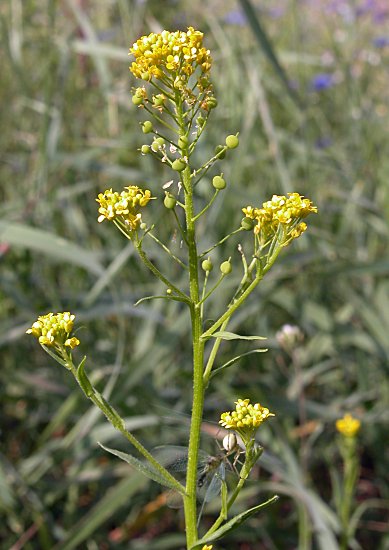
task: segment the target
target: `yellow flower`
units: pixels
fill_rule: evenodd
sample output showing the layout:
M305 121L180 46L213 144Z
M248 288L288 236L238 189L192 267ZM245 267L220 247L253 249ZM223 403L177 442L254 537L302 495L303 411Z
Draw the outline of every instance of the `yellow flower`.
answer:
M269 409L260 405L259 403L251 404L249 399L239 399L235 404L236 406L234 411L230 412L225 412L221 414L221 418L219 422L222 426L228 429L233 429L239 433L244 439L253 438L256 431L263 421L270 417L275 415L269 411Z
M27 334L31 334L37 338L40 344L50 347L64 348L63 346L69 347L73 349L79 345L80 341L75 337L70 337L71 333L73 329L75 316L69 312L64 312L62 313L49 313L38 318L26 332Z
M346 413L344 417L336 421L336 428L339 433L346 437L354 437L359 431L361 426L361 422L350 414Z
M130 49L130 53L135 57L135 61L131 64L130 71L137 77L148 81L152 77L164 81L166 77L175 80L179 75L185 82L199 67L202 73L206 73L210 70L212 61L210 56L210 52L202 45L203 33L190 26L186 32L181 31L171 32L165 30L158 34L152 33L137 40Z
M307 228L306 223L300 221L311 213L317 213L317 208L309 199L305 198L297 193L289 193L288 196L273 195L271 200L263 203L262 208L248 206L242 209L245 216L254 220L257 222L254 228L254 233L259 236L262 244L265 244L277 234L281 228L283 232L282 237L283 244L288 244L291 240L300 236Z
M102 222L105 218L112 221L117 221L127 227L132 231L136 229L141 222L141 216L139 209L147 205L152 198L150 190L143 190L136 186L127 186L120 194L111 188L100 194L96 200L100 206L98 210L99 213L98 222Z
M213 549L213 545L204 545L202 548L202 550L211 550Z

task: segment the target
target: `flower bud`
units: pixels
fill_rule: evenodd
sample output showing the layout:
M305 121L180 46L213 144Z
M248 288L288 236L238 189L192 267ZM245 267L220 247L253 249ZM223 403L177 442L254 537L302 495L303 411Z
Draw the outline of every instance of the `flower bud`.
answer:
M151 121L147 120L142 125L142 130L145 134L149 133L153 131L153 125Z
M165 97L163 94L159 94L155 96L153 96L153 104L155 107L159 107L163 106L163 105L165 101Z
M199 81L199 84L204 88L208 88L206 87L210 86L210 81L208 77L206 76L202 76Z
M212 261L208 258L202 262L201 266L204 271L208 272L212 271L213 267Z
M218 155L219 160L220 159L224 159L226 155L226 153L225 146L221 145L218 145L215 149L215 155Z
M181 159L177 159L173 161L172 165L172 169L176 171L180 172L184 170L186 166L186 163Z
M255 224L255 220L249 217L246 217L242 219L241 223L241 227L245 230L247 231L251 231L253 229Z
M197 125L201 128L204 125L205 121L204 117L203 117L200 115L196 120Z
M225 141L226 145L229 149L233 149L239 146L239 140L237 136L235 135L228 135Z
M304 335L300 328L296 325L284 324L281 328L276 334L276 339L280 346L287 351L290 351L296 348L304 339Z
M146 144L144 144L143 146L142 144L141 150L142 154L149 154L150 152L150 146Z
M144 231L145 230L147 229L147 224L144 222L143 221L140 225L140 229Z
M176 203L176 198L171 194L167 192L165 194L164 202L164 206L168 209L172 209L175 207Z
M137 106L141 105L143 102L143 97L138 97L137 95L133 95L132 98L132 103Z
M232 266L230 260L226 260L228 261L224 261L220 266L220 271L221 271L223 275L227 275L231 273L232 269Z
M179 140L178 141L178 147L181 149L186 148L188 145L189 140L188 140L187 136L180 136Z
M213 187L218 190L221 190L225 188L226 187L226 183L222 175L217 175L213 178L212 183Z
M218 102L217 101L215 97L210 97L206 99L206 105L208 110L210 110L216 108Z

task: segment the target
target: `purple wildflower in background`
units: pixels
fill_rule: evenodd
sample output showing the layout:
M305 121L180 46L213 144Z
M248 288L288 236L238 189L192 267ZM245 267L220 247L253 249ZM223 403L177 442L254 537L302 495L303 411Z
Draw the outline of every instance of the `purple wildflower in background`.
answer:
M375 23L381 23L389 17L389 5L387 0L365 0L360 2L357 8L357 13L359 16L367 14L370 15Z
M244 13L240 10L234 10L227 13L227 14L224 18L225 23L233 25L241 26L245 26L247 23L247 19Z
M283 16L285 12L285 8L281 6L277 6L270 9L267 12L270 17L274 19L278 19L282 17Z
M389 36L382 36L374 38L372 42L375 47L379 48L383 48L389 46Z
M318 73L311 79L310 84L310 89L314 91L320 92L330 88L336 84L335 79L333 74L329 73Z
M315 148L320 150L321 149L325 149L329 147L333 144L333 140L328 136L324 136L319 138L315 141Z

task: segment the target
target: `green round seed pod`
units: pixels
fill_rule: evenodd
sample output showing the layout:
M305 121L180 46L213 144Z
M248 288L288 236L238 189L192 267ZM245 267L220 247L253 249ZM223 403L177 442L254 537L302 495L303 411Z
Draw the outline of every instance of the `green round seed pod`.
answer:
M201 266L204 271L208 272L212 271L213 267L213 264L209 258L202 262Z
M224 261L220 266L220 270L222 273L222 274L226 275L230 274L232 270L232 266L230 261L228 260L226 261Z
M197 125L200 127L202 127L204 125L205 121L204 117L203 117L200 115L196 120Z
M143 102L143 97L138 97L137 95L133 95L132 98L132 103L137 106L141 105Z
M150 73L147 71L146 71L141 74L141 79L149 81L150 79Z
M233 149L239 146L239 140L237 136L235 135L228 135L225 141L226 145L229 149Z
M178 141L178 145L180 149L186 148L188 145L189 140L188 140L187 136L180 136L179 140Z
M151 121L147 120L142 125L142 129L143 133L147 134L153 131L153 125Z
M150 146L146 144L143 144L141 148L141 152L144 154L149 154L150 152Z
M154 152L158 152L164 145L165 144L165 140L161 137L156 137L158 138L155 138L151 146L151 148Z
M140 225L140 229L144 231L145 230L147 229L147 224L144 222L143 221Z
M241 222L241 226L244 230L249 231L253 229L255 225L255 220L249 217L244 217Z
M213 177L212 183L213 187L218 190L221 190L225 188L226 187L226 183L222 175L217 175Z
M176 198L171 194L166 192L166 194L164 200L164 206L168 209L172 209L175 207L176 203Z
M224 159L226 155L226 151L224 146L222 145L218 145L215 149L215 155L218 155L219 160L220 159ZM219 155L217 154L220 153Z
M181 159L176 159L172 164L172 169L176 171L180 172L184 170L186 166L186 163Z

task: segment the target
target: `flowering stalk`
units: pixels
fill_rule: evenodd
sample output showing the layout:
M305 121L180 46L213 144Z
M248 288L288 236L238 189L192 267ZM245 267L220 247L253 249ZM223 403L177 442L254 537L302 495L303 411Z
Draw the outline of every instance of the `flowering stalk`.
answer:
M242 209L244 216L240 227L234 229L206 251L200 252L195 228L227 185L223 172L213 175L209 200L196 211L194 200L197 185L225 156L239 145L238 134L227 135L224 144L217 146L214 154L199 167L194 166L192 156L213 110L217 105L209 75L212 62L209 51L203 45L203 34L190 26L186 31L152 33L139 39L130 50L135 59L130 69L134 76L142 80L146 85L134 89L132 103L147 113L153 118L142 123L142 133L152 138L150 143L144 143L140 149L142 155L148 155L172 169L175 177L163 200L165 208L174 214L174 221L184 243L185 259L174 255L155 232L158 228L143 221L143 211L150 208L153 200L158 200L158 193L131 184L119 192L108 189L97 197L99 215L98 222L111 221L124 236L132 241L140 259L151 273L166 286L166 295L142 298L138 303L146 299L162 298L184 302L190 313L193 367L192 411L189 438L188 463L185 488L127 431L120 416L92 385L85 374L83 360L76 369L67 348L78 347L79 341L71 335L74 317L67 313L58 319L58 333L39 318L29 330L52 356L72 372L84 392L147 461L148 467L133 456L107 449L127 461L154 480L174 488L182 495L184 503L187 549L211 550L208 543L220 537L260 508L274 502L273 498L227 521L227 515L262 451L255 443L255 432L265 419L274 415L259 404L252 405L248 399L237 401L235 411L222 414L221 425L239 435L243 443L245 456L235 488L229 496L226 483L222 483L220 515L204 538L199 539L197 509L198 461L205 392L213 374L222 369L214 369L221 341L226 336L225 330L232 316L244 303L273 265L282 249L303 233L307 226L303 219L318 210L309 200L295 193L284 196L275 195L261 207L249 206ZM205 310L209 297L223 286L223 282L233 269L231 257L221 263L219 277L213 282L209 280L213 265L211 258L202 259L237 233L249 234L250 258L248 262L240 244L243 268L243 275L225 310L208 330L204 330ZM187 288L177 287L149 257L144 243L148 234L188 275ZM234 433L230 439L225 446L227 460L233 453L240 454ZM48 348L54 343L59 345L53 352ZM203 361L207 346L208 362ZM212 288L207 292L208 280Z
M219 423L225 428L229 430L234 430L241 438L245 448L245 459L239 473L239 480L227 502L226 511L228 512L238 496L244 485L251 471L263 452L263 448L255 443L255 436L256 432L262 423L267 419L275 415L266 408L257 403L252 405L249 399L237 399L235 411L222 413ZM205 537L209 536L217 530L226 518L222 510L219 516L207 533Z
M344 417L336 421L336 429L340 435L338 443L339 449L343 459L344 470L342 487L340 493L337 504L339 516L340 516L342 532L340 546L341 550L347 550L349 547L349 543L353 535L352 529L350 529L350 518L356 485L359 474L359 458L357 452L357 435L361 426L361 422L349 414L345 414Z
M70 350L78 346L81 342L73 334L75 316L69 312L55 314L51 313L39 317L26 332L36 337L43 348L58 362L72 373L84 393L103 413L115 429L119 431L144 457L164 479L167 485L184 495L185 491L181 485L146 449L125 426L124 421L118 413L92 385L84 370L85 357L77 368L74 364Z

